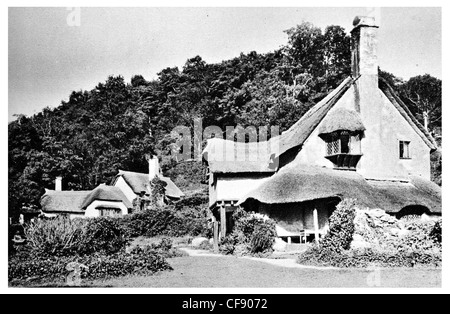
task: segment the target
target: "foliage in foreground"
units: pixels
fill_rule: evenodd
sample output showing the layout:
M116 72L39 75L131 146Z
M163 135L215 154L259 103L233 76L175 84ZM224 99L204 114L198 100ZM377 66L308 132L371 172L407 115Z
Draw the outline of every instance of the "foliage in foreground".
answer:
M404 267L427 266L440 266L442 259L440 252L416 252L412 251L408 252L403 252L380 250L369 248L348 250L338 253L331 251L325 251L317 246L313 246L300 256L298 260L299 263L308 265L327 266L339 267L343 268L350 267L367 267L371 266L388 267Z
M337 205L336 209L329 219L329 230L328 232L321 241L321 245L324 249L329 250L333 252L339 253L344 250L349 250L355 228L354 222L356 201L353 199L345 199Z
M69 263L74 262L82 264L88 267L82 269L81 278L90 279L104 278L122 276L130 274L152 274L159 271L172 270L172 267L166 262L166 257L179 256L178 252L172 248L171 240L163 238L160 243L154 245L143 247L136 247L128 252L123 249L112 254L100 253L96 253L88 255L42 256L31 250L23 249L9 259L8 272L8 281L15 280L34 279L60 281L65 281L70 272L66 268Z
M55 280L60 281L65 279L69 273L66 269L67 264L74 262L80 263L88 267L82 271L81 278L91 279L121 276L132 274L152 274L159 271L168 270L172 269L164 257L156 251L139 249L128 253L122 251L108 255L98 254L79 256L80 255L58 257L54 256L45 258L40 256L34 256L34 258L26 257L17 255L10 258L8 268L8 278L10 281L14 279L30 279L28 278Z
M52 219L40 219L36 220L25 227L25 233L29 247L35 254L43 256L89 255L95 253L113 254L126 247L127 242L118 220L108 217L84 219L73 219L63 216L59 216Z
M248 213L242 209L238 209L233 214L232 218L235 224L231 233L222 239L219 245L220 252L226 254L247 255L245 254L262 255L272 252L272 248L276 238L275 222L271 219L252 213Z
M182 228L183 216L175 216L173 210L169 209L165 211L146 211L129 217L115 218L107 217L83 219L71 219L63 216L48 220L38 220L25 227L27 243L9 256L8 280L34 278L60 280L65 279L68 273L65 267L68 263L75 262L86 265L88 270L83 270L82 277L90 279L125 275L133 273L148 274L160 271L171 269L165 258L183 255L174 248L169 238L162 238L159 243L155 243L142 247L135 247L128 251L126 247L130 239L130 229L136 233L136 225L147 233L146 227L150 228L152 235L156 234L160 235L165 233L176 234L189 232L192 225L186 222Z

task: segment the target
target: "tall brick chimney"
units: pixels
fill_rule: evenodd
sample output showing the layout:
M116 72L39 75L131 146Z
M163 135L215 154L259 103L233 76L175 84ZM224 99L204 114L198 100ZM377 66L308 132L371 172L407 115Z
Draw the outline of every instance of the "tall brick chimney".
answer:
M357 85L357 100L355 106L357 111L361 111L361 105L369 105L371 95L378 90L378 25L376 25L375 18L366 16L356 16L353 22L354 29L351 31L352 45L352 76L355 78L359 78L356 83Z
M62 191L62 178L63 177L59 176L55 178L55 191Z

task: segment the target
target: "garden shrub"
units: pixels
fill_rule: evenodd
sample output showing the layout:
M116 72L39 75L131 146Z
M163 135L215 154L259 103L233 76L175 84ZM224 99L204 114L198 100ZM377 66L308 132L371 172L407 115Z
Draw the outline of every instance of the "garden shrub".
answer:
M155 251L151 250L144 250L139 248L127 253L121 251L111 255L97 256L93 255L88 257L87 261L82 261L88 268L86 278L93 279L123 276L131 274L152 274L159 271L169 270L173 269L162 255Z
M201 193L196 193L191 195L187 195L175 203L174 206L176 210L184 210L182 209L189 208L194 209L198 211L203 211L208 209L209 199L207 190L203 191L199 192Z
M93 218L86 220L86 223L82 231L81 237L81 241L79 242L78 253L83 254L103 253L108 254L115 253L125 248L128 241L127 240L122 230L118 219L107 217L102 217L100 218Z
M353 234L355 230L355 224L354 226L356 200L352 199L345 199L337 205L335 210L329 219L329 231L320 242L320 245L323 250L327 250L338 253L344 250L349 249L353 238Z
M398 241L390 243L393 248L397 251L402 252L421 252L425 253L429 251L435 252L439 247L434 239L430 235L434 227L434 221L427 221L417 220L406 223L406 227L409 231L409 233L398 240Z
M133 238L135 237L142 236L152 237L158 235L167 235L167 230L171 223L174 217L174 213L168 209L158 208L151 209L147 209L143 211L136 213L128 215L122 218L116 218L122 220L122 227L126 235Z
M209 225L209 220L208 216L209 214L205 211L199 211L198 209L194 209L187 207L185 207L180 210L176 210L174 223L171 227L171 234L174 236L182 236L186 235L197 236L201 236L209 238L212 237L212 231Z
M205 250L212 250L213 248L213 244L208 241L203 241L198 247L198 249Z
M66 216L59 216L52 219L38 219L26 225L24 230L28 245L32 248L32 250L42 255L49 256L58 255L58 256L70 254L79 249L82 240L83 228L85 221L81 219L71 219Z
M436 221L429 235L433 240L439 243L443 242L442 241L442 219L440 219Z
M52 219L39 219L31 223L25 227L25 232L29 247L35 252L44 256L63 256L77 254L92 254L96 252L113 253L125 248L127 241L117 220L113 218L106 217L85 219L79 218L75 219L71 219L65 216L59 216Z
M438 222L416 220L404 223L409 232L405 235L398 237L380 237L379 245L369 248L350 249L350 246L354 231L355 204L354 200L344 200L338 205L336 210L330 218L330 230L318 245L313 245L298 257L298 262L302 264L312 265L342 267L365 267L373 265L384 267L411 267L424 265L433 266L440 266L442 261L440 244L436 243L433 230L439 228ZM439 234L438 230L435 234Z
M371 248L367 248L343 251L339 253L331 251L326 251L322 250L317 246L315 246L309 249L298 257L298 262L305 265L324 266L330 266L343 268L352 267L366 267L375 265L379 267L405 267L430 266L441 266L441 254L434 252L421 253L417 252L397 252L394 250L378 250Z
M262 254L271 252L276 236L275 223L272 219L253 213L249 213L239 208L233 213L232 218L234 222L234 226L232 232L222 239L219 245L219 250L224 254Z
M129 253L122 251L107 255L97 253L91 255L77 256L79 255L57 257L53 256L47 257L37 256L31 257L23 255L18 255L10 258L8 269L8 280L17 279L21 280L32 278L46 279L64 281L69 273L66 269L67 264L74 262L80 263L88 267L82 273L82 278L93 279L128 275L129 274L150 274L160 271L173 269L167 262L164 256L154 250L148 249L137 249Z
M64 280L65 268L67 264L75 259L75 257L65 257L49 256L45 258L41 256L25 257L16 255L11 257L10 257L8 265L8 280L10 281L14 279L19 280L34 278L51 279L57 279Z
M208 219L204 214L194 209L185 209L177 211L172 207L157 208L150 208L140 212L128 215L122 218L115 218L120 219L123 230L127 237L134 238L140 236L154 237L155 236L170 236L179 237L187 235L196 236L200 235L209 236L211 232L208 227Z
M142 247L138 245L138 246L134 247L131 252L140 252L140 250L147 251L153 251L161 255L166 258L178 257L187 255L185 253L173 247L173 242L170 238L166 237L164 237L158 242L149 244Z
M234 233L235 234L232 233L221 239L220 243L219 244L219 251L223 254L229 255L233 254L235 250L235 246L239 243L237 240L236 234Z
M263 253L271 250L275 242L276 232L273 224L268 223L263 223L265 224L260 224L256 226L251 236L250 245L251 253Z

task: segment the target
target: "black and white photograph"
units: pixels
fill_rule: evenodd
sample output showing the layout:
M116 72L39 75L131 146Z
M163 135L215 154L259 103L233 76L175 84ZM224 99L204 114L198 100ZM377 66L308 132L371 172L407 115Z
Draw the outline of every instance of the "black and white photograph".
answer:
M7 80L4 85L7 96L8 194L4 253L7 270L6 293L53 288L49 291L107 291L114 294L124 288L144 288L151 293L179 288L188 293L199 291L245 293L255 291L296 293L311 288L331 291L420 288L440 291L445 287L443 274L442 133L442 95L443 7L430 2L429 6L368 7L362 2L357 6L298 6L264 2L259 6L240 6L218 6L198 5L126 7L7 6ZM187 298L176 305L181 309L266 309L268 300L250 298L220 302Z

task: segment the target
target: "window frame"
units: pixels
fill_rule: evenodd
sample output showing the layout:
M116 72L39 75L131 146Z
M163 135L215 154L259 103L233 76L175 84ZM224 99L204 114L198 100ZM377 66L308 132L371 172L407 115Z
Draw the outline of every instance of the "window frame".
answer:
M361 141L363 136L362 132L353 132L345 130L340 130L328 134L327 137L321 137L326 142L325 153L325 158L331 161L334 165L335 169L344 170L351 170L355 171L358 163L363 154L361 150Z
M95 209L99 211L99 216L102 217L109 217L120 216L122 211L120 208L107 208L101 206Z
M336 155L362 155L361 148L361 134L357 133L358 134L353 134L348 131L340 131L332 134L330 136L326 141L325 153L325 157ZM343 138L347 137L345 145L343 143ZM343 148L346 148L347 152L342 152Z
M407 160L412 159L411 148L411 141L401 140L399 140L399 159L403 160ZM407 154L405 157L405 147L407 148L406 150Z

